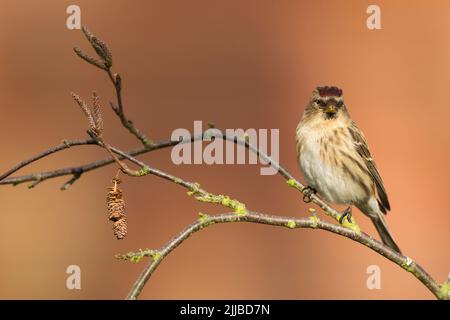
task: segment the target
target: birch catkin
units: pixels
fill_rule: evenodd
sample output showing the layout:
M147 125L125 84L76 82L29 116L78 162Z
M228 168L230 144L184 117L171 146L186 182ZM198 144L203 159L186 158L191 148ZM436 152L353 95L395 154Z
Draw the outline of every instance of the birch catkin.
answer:
M123 198L122 191L118 187L118 185L121 181L117 178L113 178L114 186L109 189L107 196L107 207L109 215L109 220L113 222L113 228L114 234L117 239L123 239L126 235L127 231L127 227L125 211L125 203Z

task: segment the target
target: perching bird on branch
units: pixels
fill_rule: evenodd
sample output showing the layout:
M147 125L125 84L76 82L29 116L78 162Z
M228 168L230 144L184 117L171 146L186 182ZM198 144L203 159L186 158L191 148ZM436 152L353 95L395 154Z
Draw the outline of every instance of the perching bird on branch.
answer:
M380 175L370 153L365 137L350 116L343 99L342 90L336 87L325 87L316 87L313 92L311 98L297 127L296 134L296 142L298 162L308 184L308 192L316 192L326 200L332 203L350 205L342 214L341 221L345 218L351 221L351 206L354 205L370 218L374 224L384 244L395 250L401 252L389 230L383 215L390 209L388 198Z

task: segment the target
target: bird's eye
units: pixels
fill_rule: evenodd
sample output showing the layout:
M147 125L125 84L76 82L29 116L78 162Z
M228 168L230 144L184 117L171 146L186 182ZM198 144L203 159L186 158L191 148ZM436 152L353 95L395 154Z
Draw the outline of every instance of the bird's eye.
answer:
M314 99L314 103L319 106L323 106L325 104L324 101L320 99L316 99L315 101Z
M339 108L341 108L343 106L343 102L342 101L338 101L340 102L337 102L336 106Z

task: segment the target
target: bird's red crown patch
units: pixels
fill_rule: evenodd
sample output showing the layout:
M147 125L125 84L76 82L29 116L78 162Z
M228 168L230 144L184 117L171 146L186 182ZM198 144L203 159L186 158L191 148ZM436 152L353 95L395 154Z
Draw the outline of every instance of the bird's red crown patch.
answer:
M337 97L341 97L342 95L342 90L336 87L332 86L326 86L322 87L317 87L318 92L321 97L331 97L329 96Z

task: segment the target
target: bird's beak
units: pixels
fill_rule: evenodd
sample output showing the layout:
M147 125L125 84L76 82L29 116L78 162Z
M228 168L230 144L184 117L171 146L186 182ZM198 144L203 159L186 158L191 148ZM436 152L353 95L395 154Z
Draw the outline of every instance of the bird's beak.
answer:
M330 115L334 115L336 112L336 107L333 105L328 105L326 111L325 109L326 114Z

